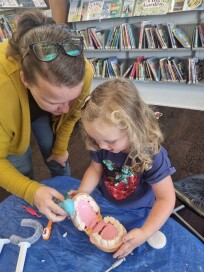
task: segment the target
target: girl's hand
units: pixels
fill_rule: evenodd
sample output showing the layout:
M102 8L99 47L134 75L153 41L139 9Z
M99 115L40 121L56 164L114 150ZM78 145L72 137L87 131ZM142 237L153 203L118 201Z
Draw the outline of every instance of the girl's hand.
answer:
M80 192L77 190L72 190L68 191L68 194L70 198L72 198L78 194Z
M131 230L131 231L124 235L123 240L124 243L121 246L117 251L117 252L114 253L113 258L121 258L125 257L131 253L137 247L144 243L147 239L145 236L144 232L139 228L138 228Z
M50 187L46 186L41 186L36 192L34 196L34 204L42 214L44 214L47 218L49 220L53 222L56 222L64 220L68 215L65 210L64 210L53 201L53 198L57 199L60 201L64 201L64 199L63 195L54 189Z
M66 153L64 155L58 156L52 154L47 160L47 162L54 161L55 161L63 167L66 167L66 163L68 159L69 153L68 155L68 151L66 151Z

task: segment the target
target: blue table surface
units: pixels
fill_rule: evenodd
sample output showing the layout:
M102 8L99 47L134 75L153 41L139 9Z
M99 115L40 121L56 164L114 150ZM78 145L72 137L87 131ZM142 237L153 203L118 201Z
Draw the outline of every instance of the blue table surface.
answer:
M89 238L84 232L76 229L70 220L66 219L62 222L54 223L50 239L46 241L41 238L30 247L27 252L24 268L24 272L59 272L71 271L82 272L100 272L104 271L114 263L115 259L112 258L112 253L107 253L100 250L90 243ZM204 250L203 243L173 219L170 217L161 230L167 236L167 243L165 247L161 249L154 249L145 243L133 251L133 255L129 255L123 263L113 271L165 272L204 272ZM15 196L10 196L0 204L0 238L9 238L13 234L26 238L32 236L34 232L33 228L19 226L23 218L30 218L38 221L42 223L44 228L47 224L47 220L43 215L40 219L27 213L21 206L29 206L25 201ZM138 227L143 223L149 212L148 209L131 210L119 208L104 199L99 191L95 190L92 195L100 207L102 216L112 216L119 220L126 228L128 232L132 228ZM19 251L19 247L10 243L3 247L0 257L0 272L15 272ZM71 189L76 189L79 185L79 181L75 179L66 177L57 177L41 182L56 189L64 194ZM66 237L62 236L67 233Z

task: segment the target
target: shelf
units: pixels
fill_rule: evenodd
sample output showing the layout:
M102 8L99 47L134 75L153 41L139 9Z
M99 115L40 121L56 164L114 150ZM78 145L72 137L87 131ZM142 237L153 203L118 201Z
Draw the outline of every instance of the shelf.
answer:
M196 84L189 84L177 82L169 82L143 81L133 81L145 102L151 105L165 106L204 111L204 80ZM124 23L129 23L137 26L138 23L145 20L149 20L151 25L161 24L165 25L169 22L172 22L182 27L189 37L192 37L193 30L197 23L204 22L204 12L199 10L191 10L193 11L171 12L163 15L153 16L134 16L125 18L103 19L87 21L75 22L74 27L79 29L83 27L83 29L87 27L98 26L102 29L106 30L112 27L116 27ZM204 48L187 48L147 49L137 49L139 48L131 49L88 49L84 51L86 56L89 58L106 58L112 55L117 56L119 61L123 64L126 58L127 62L127 67L122 67L125 69L139 56L144 55L145 58L156 56L159 58L170 57L176 57L182 59L197 57L200 59L204 59ZM102 78L94 78L92 86L92 89L106 80Z
M169 12L165 14L153 15L135 16L123 17L107 18L99 19L91 19L80 21L70 22L70 24L78 24L82 23L88 24L86 23L91 23L96 25L97 24L101 24L101 22L107 21L107 23L114 20L114 21L119 20L125 20L123 21L130 20L137 20L139 17L140 21L145 20L146 20L145 18L149 17L151 21L153 19L156 17L164 17L162 18L169 16L167 17L178 16L190 16L191 18L192 14L199 13L203 12L201 11L203 10L187 10L185 11L173 12Z
M204 51L204 47L198 47L196 48L192 48L193 51Z
M135 84L141 96L147 104L152 105L164 106L189 109L204 111L204 88L202 83L194 84L190 84L175 82L170 83L162 82L152 82L134 81ZM103 83L106 79L97 78L93 82L92 86L92 90L99 84Z
M174 48L160 49L154 48L150 49L146 48L140 49L134 48L136 49L84 49L85 52L91 52L95 53L102 52L175 52L179 51L184 52L189 52L192 50L189 48ZM197 51L204 50L204 48L196 48L193 50Z

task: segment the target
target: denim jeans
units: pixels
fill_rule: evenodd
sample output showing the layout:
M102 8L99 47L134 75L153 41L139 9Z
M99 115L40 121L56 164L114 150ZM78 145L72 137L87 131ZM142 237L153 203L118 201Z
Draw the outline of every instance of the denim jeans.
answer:
M32 179L34 178L33 173L32 161L31 150L30 145L27 150L24 154L20 156L14 155L9 155L7 156L7 160L21 173L26 176Z
M45 163L49 169L52 177L59 176L70 176L70 170L68 162L66 162L66 167L64 167L59 164L55 161L46 162L47 158L51 155L54 142L55 138L52 129L51 125L51 121L49 115L45 115L40 117L33 122L31 124L31 128L34 136L36 140ZM20 172L26 176L30 177L28 178L33 178L32 159L31 152L31 148L29 147L27 151L22 155L21 156L9 155L7 158L14 167Z

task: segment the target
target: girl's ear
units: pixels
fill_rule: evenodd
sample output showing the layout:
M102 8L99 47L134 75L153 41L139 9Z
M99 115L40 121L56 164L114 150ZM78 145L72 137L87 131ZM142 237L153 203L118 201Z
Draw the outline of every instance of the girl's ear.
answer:
M25 88L29 89L29 87L27 81L26 82L25 77L23 71L20 71L20 78L25 87Z

